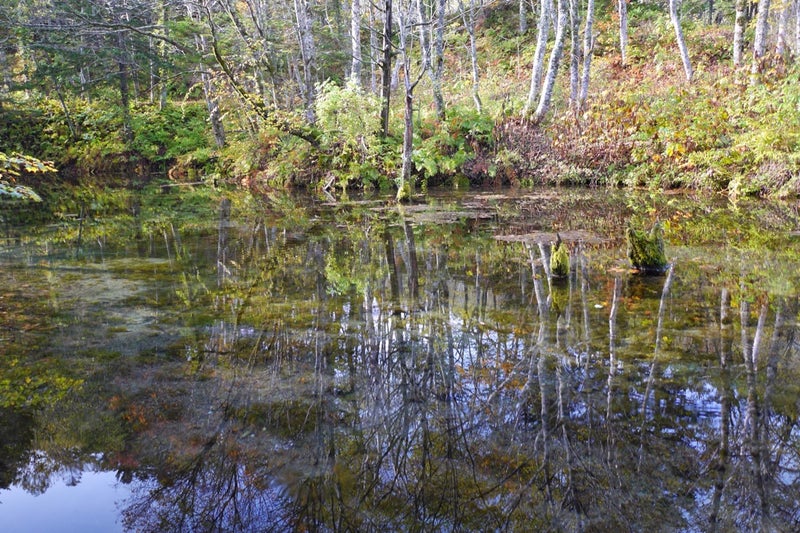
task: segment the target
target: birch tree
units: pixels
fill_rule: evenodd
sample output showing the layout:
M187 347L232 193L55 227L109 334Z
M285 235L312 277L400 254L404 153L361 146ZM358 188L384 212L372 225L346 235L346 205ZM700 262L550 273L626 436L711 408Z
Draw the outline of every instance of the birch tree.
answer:
M379 33L377 27L378 18L376 15L376 3L370 0L368 13L369 27L369 40L370 44L369 48L370 52L369 56L370 64L370 91L374 94L379 95L377 73L381 62L379 58L379 54L382 50L379 41Z
M794 4L795 20L795 36L794 51L795 57L800 57L800 0L795 0Z
M162 40L153 43L154 38L150 37L151 47L155 49L155 53L158 59L159 66L152 66L154 78L151 83L151 101L155 101L156 97L155 92L158 91L158 97L159 109L164 109L167 104L167 98L168 88L166 70L168 51L168 47L166 42ZM169 9L166 1L160 1L158 6L157 25L163 27L165 35L169 35L167 22L169 18Z
M676 36L676 39L687 81L692 82L693 71L683 33L678 12L678 4L679 0L669 0L669 10L670 18L674 28Z
M437 119L442 122L445 118L445 105L442 90L442 78L444 71L444 41L445 15L447 0L436 0L436 20L433 43L433 51L432 64L430 70L430 76L433 96Z
M761 71L761 63L766 52L768 31L769 27L770 0L758 0L755 34L754 41L752 71L753 75Z
M622 66L627 64L628 29L627 0L617 0L617 4L619 19L619 40Z
M778 7L779 8L779 12L777 16L778 20L777 37L775 50L777 57L783 57L787 50L788 38L787 32L789 19L790 14L792 10L792 4L786 0L782 0Z
M735 19L734 26L733 49L733 60L734 66L738 67L742 65L743 44L745 27L747 23L747 17L745 0L735 0Z
M293 1L297 32L303 68L303 78L302 89L305 105L305 112L307 120L312 123L314 122L314 111L317 62L315 45L312 33L312 18L309 6L309 0L295 0Z
M550 28L552 13L552 0L541 0L540 5L540 11L537 29L537 43L535 48L530 87L526 103L523 109L523 116L527 117L531 114L531 109L536 103L538 98L544 70L544 60Z
M557 11L558 15L555 42L552 49L548 65L548 70L545 78L537 107L533 117L535 123L541 122L549 109L560 62L563 52L567 23L567 11L566 2L569 0L558 0L557 5Z
M411 0L407 0L398 6L398 32L404 93L404 122L403 145L401 160L401 173L398 180L397 201L406 201L410 199L414 186L411 174L413 163L412 157L413 153L413 116L414 90L425 74L424 63L419 72L414 72L412 63L413 59L413 32L411 31L415 24L424 24L416 18L419 10L414 8Z
M224 147L226 139L224 127L221 120L219 103L214 93L211 72L202 64L199 65L201 84L214 140L217 147ZM198 24L202 21L204 13L208 24L213 24L211 8L207 3L199 4L187 1L185 5L188 18ZM205 35L200 31L196 31L193 36L195 46L201 58L207 55L210 48Z
M475 0L470 0L469 9L466 8L462 0L458 0L459 9L464 27L468 34L469 38L469 46L472 84L471 87L471 94L477 110L480 114L482 111L482 103L479 92L479 71L475 30L475 17L476 9Z
M583 111L588 95L588 89L590 78L591 63L593 52L594 43L593 26L594 20L595 0L588 0L586 12L586 18L584 30L583 53L583 61L580 88L578 99L578 109Z
M362 9L360 0L351 0L351 22L350 26L351 56L350 81L360 88L362 83L361 77L362 69L361 32Z
M393 25L392 20L393 0L384 0L384 4L383 15L384 19L382 41L382 58L380 62L381 72L381 95L382 99L381 112L381 132L384 137L388 136L389 130L389 114L391 90L392 52Z
M579 71L581 60L580 35L579 28L580 22L579 5L579 0L569 0L570 44L570 108L574 110L578 108L578 101L580 81L580 75Z

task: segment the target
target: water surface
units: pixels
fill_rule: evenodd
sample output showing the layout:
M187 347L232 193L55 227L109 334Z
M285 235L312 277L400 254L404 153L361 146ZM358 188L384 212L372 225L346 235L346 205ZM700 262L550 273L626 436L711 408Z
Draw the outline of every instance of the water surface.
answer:
M0 521L20 531L50 530L51 519L83 531L486 530L796 530L800 525L797 320L799 221L796 205L602 190L548 190L520 192L432 193L425 202L400 207L381 197L334 201L280 194L259 198L233 196L189 204L178 197L158 208L45 226L6 227L0 250L0 503ZM628 221L647 228L658 219L665 226L671 267L663 276L643 276L629 270L623 237ZM567 279L549 277L549 247L558 234L569 247L572 269Z

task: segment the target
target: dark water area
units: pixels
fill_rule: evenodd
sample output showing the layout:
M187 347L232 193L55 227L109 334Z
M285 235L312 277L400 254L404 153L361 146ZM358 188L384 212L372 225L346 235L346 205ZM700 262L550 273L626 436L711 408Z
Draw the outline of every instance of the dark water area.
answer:
M800 345L797 338L800 220L796 204L627 191L554 189L431 194L424 201L401 207L380 196L336 201L279 193L260 198L210 195L205 202L175 200L175 206L24 227L6 220L0 248L0 522L7 531L790 531L800 530ZM628 223L648 228L657 220L664 226L670 268L661 276L631 272L623 239ZM558 237L569 247L571 269L565 278L550 276L550 249Z

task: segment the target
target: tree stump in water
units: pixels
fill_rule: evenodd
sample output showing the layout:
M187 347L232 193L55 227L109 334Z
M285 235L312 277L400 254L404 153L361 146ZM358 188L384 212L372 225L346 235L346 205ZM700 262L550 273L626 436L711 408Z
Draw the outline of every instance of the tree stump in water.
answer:
M553 246L550 258L550 269L553 277L562 278L568 276L570 269L570 263L569 252L557 233L557 241Z
M629 224L626 231L627 249L627 255L634 269L647 273L661 273L665 272L668 265L664 249L664 245L663 230L660 223L657 221L648 233L642 230L635 229Z

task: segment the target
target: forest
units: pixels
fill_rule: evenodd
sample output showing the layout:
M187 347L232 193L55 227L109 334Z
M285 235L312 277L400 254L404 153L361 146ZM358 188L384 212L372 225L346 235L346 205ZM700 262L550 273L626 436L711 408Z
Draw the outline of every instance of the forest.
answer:
M371 189L397 192L398 200L431 186L469 187L574 184L722 191L737 196L795 197L800 191L797 150L800 139L800 7L793 0L668 0L541 0L385 0L378 2L327 0L79 0L53 1L27 0L0 4L0 195L44 195L65 185L136 186L153 181L224 183L257 191L288 187L323 191Z
M800 0L0 0L0 524L7 531L155 532L363 531L800 531L800 149Z

